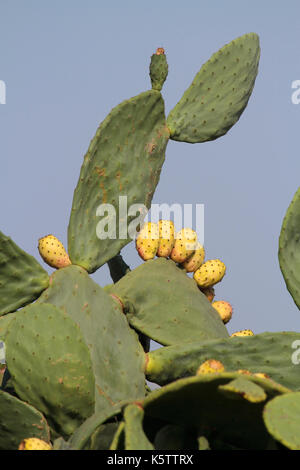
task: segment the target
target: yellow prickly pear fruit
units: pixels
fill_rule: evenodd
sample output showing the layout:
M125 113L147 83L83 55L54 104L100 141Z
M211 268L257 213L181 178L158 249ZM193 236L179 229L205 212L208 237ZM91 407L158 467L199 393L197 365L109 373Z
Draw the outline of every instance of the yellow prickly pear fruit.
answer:
M175 239L175 234L174 225L172 221L165 220L161 220L158 222L159 234L159 241L157 253L156 253L158 257L163 257L168 258L170 255L174 245Z
M38 245L38 249L41 256L46 263L52 267L57 268L62 268L72 264L67 253L62 243L54 236L51 234L39 239Z
M252 375L252 374L249 370L243 369L239 369L237 372L244 375Z
M195 272L193 276L199 287L204 288L212 286L216 284L222 280L224 276L226 271L226 267L224 263L218 259L213 260L208 260L198 268Z
M156 254L158 248L159 240L159 233L158 224L151 222L144 224L136 239L136 248L140 257L146 261L154 258Z
M197 235L195 231L189 228L183 228L176 234L174 246L171 252L170 257L172 260L178 263L182 263L186 261L194 252L196 248L197 240Z
M230 303L225 301L216 301L212 303L212 306L216 309L220 316L224 324L228 323L232 317L232 316L233 309Z
M224 372L225 369L223 364L219 361L214 359L210 359L202 363L198 369L196 374L198 375L202 374L215 373Z
M205 295L210 302L212 302L215 296L215 291L213 287L211 285L210 287L204 288L200 288L201 292Z
M270 376L268 374L264 373L254 373L253 375L256 377L267 379L270 379Z
M243 330L236 332L231 335L231 337L237 337L252 336L254 335L253 331L249 329L244 329L246 330Z
M205 251L203 246L198 242L197 242L196 246L195 251L183 264L183 266L187 272L195 272L202 264L204 260L205 256Z
M46 442L40 439L36 438L27 438L22 441L19 446L18 450L52 450L52 446Z

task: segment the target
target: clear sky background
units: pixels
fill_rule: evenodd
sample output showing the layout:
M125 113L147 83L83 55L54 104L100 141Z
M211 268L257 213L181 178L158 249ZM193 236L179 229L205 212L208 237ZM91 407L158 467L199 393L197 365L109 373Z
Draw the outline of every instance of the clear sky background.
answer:
M300 331L300 314L286 288L278 263L278 239L285 212L300 183L299 139L300 105L291 104L292 82L300 79L300 0L277 1L261 0L178 1L110 0L0 0L0 79L5 81L7 88L7 103L0 106L0 198L1 230L26 251L40 260L37 245L39 237L52 233L66 244L69 215L83 157L99 124L116 104L150 88L149 69L150 56L159 47L165 47L170 72L163 89L167 115L178 101L203 63L216 51L231 40L247 32L257 32L261 42L261 56L259 72L249 104L238 123L223 137L213 142L193 145L169 141L166 159L153 203L203 203L205 207L205 244L207 259L220 258L227 264L227 274L216 288L216 299L230 301L234 308L234 316L228 326L230 332L250 327L256 334L265 331ZM132 269L142 263L132 243L121 252ZM102 286L111 282L108 269L105 265L92 276Z

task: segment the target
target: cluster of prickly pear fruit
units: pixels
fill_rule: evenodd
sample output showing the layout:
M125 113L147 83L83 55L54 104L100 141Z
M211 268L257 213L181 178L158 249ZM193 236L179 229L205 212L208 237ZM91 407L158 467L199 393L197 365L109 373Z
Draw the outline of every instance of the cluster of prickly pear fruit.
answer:
M198 241L196 232L189 228L184 228L176 232L172 221L168 220L159 220L159 223L149 222L145 223L136 237L136 248L139 255L144 261L148 261L157 257L169 258L177 264L188 273L193 273L193 278L196 282L199 288L212 303L212 305L219 314L224 324L228 323L232 317L233 310L231 304L225 301L213 301L215 294L213 286L222 280L226 272L226 266L220 259L204 261L205 257L205 249Z
M216 53L203 66L177 104L166 117L161 91L168 74L168 66L163 48L158 48L151 58L150 73L152 89L117 105L100 125L86 153L74 195L68 230L68 253L56 237L49 235L40 239L38 249L44 261L56 270L50 276L34 258L26 253L0 231L0 339L5 345L5 363L1 370L0 409L0 450L18 450L152 450L189 449L210 450L300 448L299 434L290 432L280 418L283 410L293 429L299 426L299 373L290 359L290 345L300 340L300 333L268 333L255 335L248 329L229 335L226 326L232 315L232 306L227 302L214 299L214 287L225 275L225 264L218 259L205 261L205 252L193 230L185 228L176 233L172 222L165 220L144 225L136 240L136 249L145 262L131 271L119 251L133 239L129 234L132 216L125 217L117 206L114 216L123 223L117 235L112 225L113 217L99 221L101 203L116 206L116 200L126 196L128 205L137 203L149 209L165 157L165 150L169 139L193 143L213 140L225 134L236 122L247 105L256 78L260 52L258 36L252 33L236 39ZM285 223L281 255L283 273L288 272L285 257L288 240L296 241L293 210ZM88 276L107 262L114 284L101 287ZM156 340L162 347L149 353L150 340ZM293 276L287 283L292 292L296 292ZM145 380L161 386L152 391ZM107 224L111 234L110 238L104 229Z

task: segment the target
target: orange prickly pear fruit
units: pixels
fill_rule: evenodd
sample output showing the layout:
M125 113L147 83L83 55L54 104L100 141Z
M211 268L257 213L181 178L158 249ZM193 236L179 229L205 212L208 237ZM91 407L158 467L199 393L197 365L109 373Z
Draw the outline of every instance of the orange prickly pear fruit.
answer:
M253 331L249 329L244 329L246 330L243 330L236 332L231 335L231 337L239 337L252 336L254 335Z
M170 255L174 245L175 239L175 234L174 225L172 221L165 220L161 220L158 222L159 234L159 243L157 253L156 253L158 257L164 257L168 258Z
M195 231L189 228L183 228L176 234L174 246L170 255L170 258L174 261L178 263L182 263L186 261L194 252L196 248L197 240L197 235Z
M159 242L159 233L158 224L151 222L144 224L136 239L136 248L140 257L146 261L154 258L156 254L158 248Z
M212 302L212 306L216 309L220 316L224 324L228 323L232 317L232 313L233 311L232 307L230 303L225 301L214 301L216 302Z
M202 264L204 260L205 256L205 251L203 246L198 242L197 242L196 246L195 251L183 264L183 266L187 272L195 272Z
M38 438L27 438L22 441L19 446L18 450L52 450L52 446L46 442Z
M214 359L210 359L201 364L197 371L196 375L211 373L225 372L224 371L225 369L223 364L219 361Z
M204 288L212 286L216 284L222 280L224 276L226 271L226 267L224 263L218 259L213 260L208 260L197 269L194 274L194 278L197 283L199 287Z
M58 269L72 264L67 253L62 243L54 236L51 234L39 239L38 245L38 249L41 256L46 263L52 267L56 268Z

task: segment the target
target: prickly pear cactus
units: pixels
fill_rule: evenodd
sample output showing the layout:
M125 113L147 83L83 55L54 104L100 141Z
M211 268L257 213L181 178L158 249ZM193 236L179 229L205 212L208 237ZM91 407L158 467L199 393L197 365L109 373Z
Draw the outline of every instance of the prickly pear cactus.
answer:
M168 74L168 66L164 49L160 48L151 56L150 71L151 89L123 102L114 108L100 125L85 155L74 195L68 230L68 252L52 234L39 239L39 251L45 262L55 270L50 276L33 257L27 254L0 231L0 339L5 361L0 362L0 450L7 450L228 450L299 449L299 360L296 348L300 343L300 334L291 332L254 334L251 330L243 330L230 336L226 327L232 315L232 304L218 299L212 304L219 283L230 270L222 261L214 259L204 262L206 248L201 246L192 227L175 227L172 221L149 222L143 232L144 215L150 206L160 175L169 139L193 143L213 140L225 134L239 118L246 106L253 88L257 72L260 52L258 35L251 33L238 38L218 51L201 69L188 89L166 119L161 91ZM297 224L298 198L297 194L284 221L280 242L281 267L289 289L298 305ZM130 242L136 245L140 265L131 271L119 251ZM113 284L101 287L89 275L107 262ZM162 347L149 353L150 340L156 340ZM153 225L156 236L145 237ZM148 381L161 386L155 391ZM124 211L125 205L137 211Z

